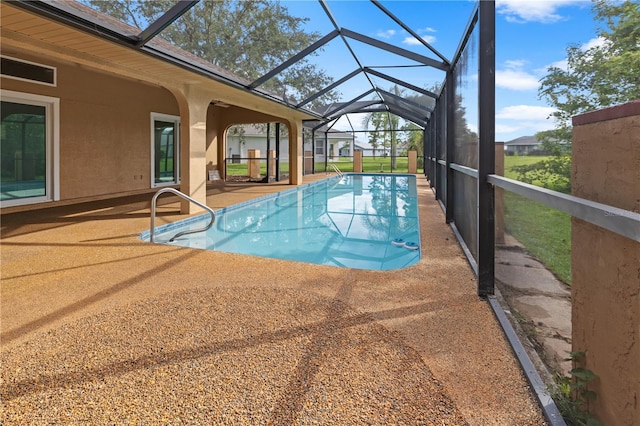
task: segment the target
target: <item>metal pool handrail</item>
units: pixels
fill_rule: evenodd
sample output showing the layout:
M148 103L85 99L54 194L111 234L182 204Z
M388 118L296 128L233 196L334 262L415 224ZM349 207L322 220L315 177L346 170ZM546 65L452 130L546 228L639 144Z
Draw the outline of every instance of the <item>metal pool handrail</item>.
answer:
M337 166L333 163L329 163L329 164L340 177L343 177L343 174Z
M210 214L211 218L210 222L202 229L188 230L179 232L170 239L169 242L173 241L180 236L188 234L207 231L212 226L215 220L215 213L211 208L201 203L181 192L173 188L163 188L156 192L152 199L151 206L151 215L150 238L150 242L154 242L156 207L158 197L164 193L170 192L190 202L195 204L204 209Z

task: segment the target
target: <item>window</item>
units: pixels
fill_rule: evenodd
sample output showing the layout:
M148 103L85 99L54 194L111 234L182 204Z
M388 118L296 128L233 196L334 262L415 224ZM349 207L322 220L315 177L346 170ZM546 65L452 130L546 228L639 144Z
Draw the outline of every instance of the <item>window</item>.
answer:
M320 155L324 154L324 141L322 140L318 141L316 141L315 153L318 155Z
M56 68L18 59L5 56L1 56L0 59L0 71L3 76L19 80L32 82L52 86L56 86Z
M50 201L59 199L58 157L58 133L59 99L3 90L1 94L0 165L0 204L5 207Z
M180 118L176 116L152 113L151 118L152 150L151 154L152 158L151 166L152 186L154 187L175 184L179 183L179 128Z

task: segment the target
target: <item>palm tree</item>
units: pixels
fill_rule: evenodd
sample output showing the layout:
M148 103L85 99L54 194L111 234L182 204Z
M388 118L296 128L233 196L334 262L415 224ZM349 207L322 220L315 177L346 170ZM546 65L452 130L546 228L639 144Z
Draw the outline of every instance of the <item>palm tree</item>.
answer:
M369 143L373 150L373 156L375 160L376 151L378 148L381 137L379 131L384 128L384 120L383 122L384 113L369 113L364 116L362 123L363 127L368 130L371 125L373 127L373 131L368 133L368 137ZM384 137L382 137L382 144L384 147Z
M380 142L384 148L390 148L391 152L391 169L396 169L396 156L397 138L395 130L398 130L400 125L400 119L397 115L387 112L373 112L365 115L362 122L363 126L368 129L372 125L373 131L369 133L369 142L372 146L375 159L375 152ZM389 91L395 95L401 96L405 91L395 84ZM382 137L378 133L384 132Z

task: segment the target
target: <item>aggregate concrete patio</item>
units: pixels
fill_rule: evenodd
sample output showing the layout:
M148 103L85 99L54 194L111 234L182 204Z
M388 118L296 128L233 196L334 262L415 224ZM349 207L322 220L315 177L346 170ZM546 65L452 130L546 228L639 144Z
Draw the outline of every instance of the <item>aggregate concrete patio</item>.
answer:
M144 243L138 234L149 228L149 195L3 215L1 239L2 281L2 377L2 424L82 423L205 424L330 424L543 425L545 420L488 304L476 296L475 278L424 177L418 176L422 257L418 264L398 271L364 271ZM207 203L215 209L289 187L278 184L216 184L209 186ZM179 220L178 203L169 198L159 209L158 224ZM326 177L315 174L304 181Z

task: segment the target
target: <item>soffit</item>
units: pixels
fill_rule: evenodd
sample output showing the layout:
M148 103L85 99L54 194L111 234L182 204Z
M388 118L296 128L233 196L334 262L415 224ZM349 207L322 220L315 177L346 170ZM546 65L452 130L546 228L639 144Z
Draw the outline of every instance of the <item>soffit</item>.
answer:
M313 116L262 97L242 89L233 87L190 70L159 59L109 40L87 33L13 6L9 2L0 3L2 51L8 54L13 50L23 50L61 60L70 61L125 77L162 86L166 88L182 90L187 85L197 85L199 91L211 92L211 99L250 109L269 110L272 115L307 119ZM189 61L197 66L197 58L184 57L185 52L169 52L173 55L181 54L184 61ZM166 50L171 50L171 46L159 46Z

